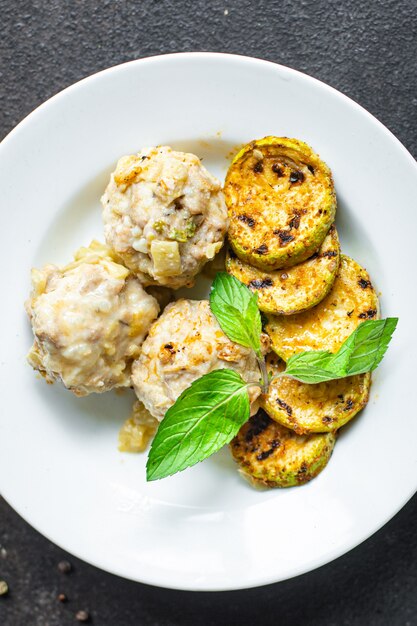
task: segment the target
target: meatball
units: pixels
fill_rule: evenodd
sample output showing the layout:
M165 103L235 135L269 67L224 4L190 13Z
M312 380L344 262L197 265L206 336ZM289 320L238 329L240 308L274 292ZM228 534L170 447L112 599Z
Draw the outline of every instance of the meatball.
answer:
M139 154L121 157L102 198L105 237L108 245L115 250L125 265L135 273L145 285L158 284L176 289L185 286L192 286L197 275L208 260L212 259L222 246L228 225L227 212L220 182L205 169L196 155L173 151L170 147L162 146L143 149Z
M126 268L114 262L107 249L94 241L89 248L82 248L75 256L74 262L62 268L48 264L41 270L32 270L33 291L25 306L31 322L35 340L27 359L33 368L40 371L48 381L60 380L79 397L94 392L103 392L116 387L125 387L131 385L131 363L139 354L141 345L152 323L160 312L156 299L145 292L140 283Z
M195 301L182 299L168 305L163 313L150 329L148 337L143 344L139 359L134 362L132 369L132 380L136 394L151 414L161 421L168 409L191 383L202 376L216 369L229 368L237 371L245 381L259 381L260 375L254 352L229 340L223 332L211 311L208 301ZM255 401L261 391L257 386L249 389L253 411Z

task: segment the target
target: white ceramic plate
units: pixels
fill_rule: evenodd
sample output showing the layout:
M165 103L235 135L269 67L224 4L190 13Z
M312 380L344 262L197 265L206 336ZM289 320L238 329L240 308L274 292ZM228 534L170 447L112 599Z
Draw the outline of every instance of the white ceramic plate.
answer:
M7 501L36 529L69 552L101 568L135 580L161 586L193 590L218 590L242 588L274 582L305 572L336 558L361 542L395 515L417 488L417 423L412 395L415 384L415 299L417 167L408 152L378 121L348 98L310 77L272 63L229 55L192 53L139 60L101 72L61 92L30 115L6 139L0 147L0 187L2 191L1 267L3 291L1 315L3 337L1 354L0 489ZM366 266L381 293L383 315L399 315L400 323L388 355L376 374L368 408L341 434L328 468L305 487L263 492L253 490L239 476L227 450L181 474L157 483L145 484L145 455L123 455L117 451L117 433L129 411L132 395L107 395L78 399L58 385L47 386L24 361L32 338L22 305L29 292L29 269L47 262L66 262L77 247L102 234L99 199L117 157L160 142L197 153L212 172L223 179L228 163L226 157L238 144L270 134L299 137L313 146L333 169L339 204L337 222L344 251Z

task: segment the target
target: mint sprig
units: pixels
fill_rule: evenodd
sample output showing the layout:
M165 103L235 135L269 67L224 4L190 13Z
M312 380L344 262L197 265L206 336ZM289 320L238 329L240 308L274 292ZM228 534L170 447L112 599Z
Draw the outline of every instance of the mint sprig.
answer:
M213 283L210 295L210 307L223 331L231 341L254 350L257 356L261 356L260 336L262 329L261 317L257 302L257 294L252 292L236 278L224 272L217 274Z
M337 352L333 354L327 351L307 351L294 355L288 360L285 371L281 375L290 376L304 383L314 384L372 371L379 365L387 349L393 333L398 323L398 318L387 318L382 320L369 320L361 323L345 341Z
M259 381L245 382L235 370L223 369L214 371L196 380L180 396L175 403L167 412L159 427L151 447L147 464L147 481L164 478L198 463L213 454L230 441L249 418L250 408L248 388L257 385L267 394L269 384L264 358L261 351L260 335L262 330L261 317L257 304L257 296L235 278L225 273L219 273L215 278L210 296L210 307L220 326L229 339L254 351L262 374L262 385ZM325 351L309 351L295 355L288 360L286 370L278 376L290 376L306 383L313 384L371 371L378 366L384 355L398 321L397 317L383 320L369 320L361 323L342 345L336 354Z
M193 465L215 453L232 439L249 417L250 407L247 389L248 385L235 370L223 369L211 372L196 380L183 392L175 403L167 412L159 427L151 447L147 464L147 480L151 481L166 477Z

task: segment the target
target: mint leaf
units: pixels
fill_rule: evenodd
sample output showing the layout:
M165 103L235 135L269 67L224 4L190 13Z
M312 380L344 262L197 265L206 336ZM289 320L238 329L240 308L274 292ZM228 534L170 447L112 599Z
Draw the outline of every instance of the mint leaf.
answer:
M220 326L229 339L241 345L253 349L259 357L261 353L260 336L262 329L261 318L257 302L257 294L252 292L236 278L224 272L216 274L210 295L210 307Z
M163 478L185 469L203 460L216 452L233 438L241 427L249 419L250 407L247 385L235 370L224 369L214 371L193 382L180 396L175 403L167 412L159 427L151 447L147 463L147 480L151 481Z
M280 374L282 376L290 376L303 382L314 384L340 377L332 370L331 362L335 355L327 351L306 351L292 356L288 359L285 371Z
M384 356L398 322L398 318L387 318L382 320L369 320L362 323L357 328L342 345L335 358L335 363L345 369L348 375L352 375L372 371L378 366Z
M294 355L288 360L286 370L282 373L303 382L312 384L372 371L379 365L387 349L393 333L398 323L398 318L387 318L382 320L369 320L361 323L345 341L336 354L325 351L309 351Z

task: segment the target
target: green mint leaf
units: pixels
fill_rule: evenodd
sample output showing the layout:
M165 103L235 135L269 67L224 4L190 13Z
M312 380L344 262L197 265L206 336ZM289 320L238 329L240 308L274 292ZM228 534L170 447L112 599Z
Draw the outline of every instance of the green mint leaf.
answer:
M203 460L216 452L233 438L241 427L249 419L250 407L247 385L235 370L224 369L214 371L193 382L180 396L175 403L167 412L159 427L151 447L147 463L147 480L151 481L163 478L185 469Z
M337 353L333 354L326 351L307 351L293 356L288 360L286 369L283 375L291 376L303 382L312 384L372 371L379 365L387 349L393 333L398 323L398 318L387 318L382 320L369 320L361 323L342 345Z
M340 377L332 371L331 363L335 355L326 351L306 351L292 356L288 359L286 368L282 375L290 376L303 382L314 384Z
M229 339L241 345L253 349L259 356L261 352L260 337L262 329L261 318L257 302L257 294L253 293L236 278L224 272L216 274L210 295L210 307L220 326Z
M362 323L357 328L342 345L337 354L335 362L340 363L346 371L347 375L352 375L372 371L377 368L386 352L394 331L398 322L398 318L387 318L382 320L369 320Z

